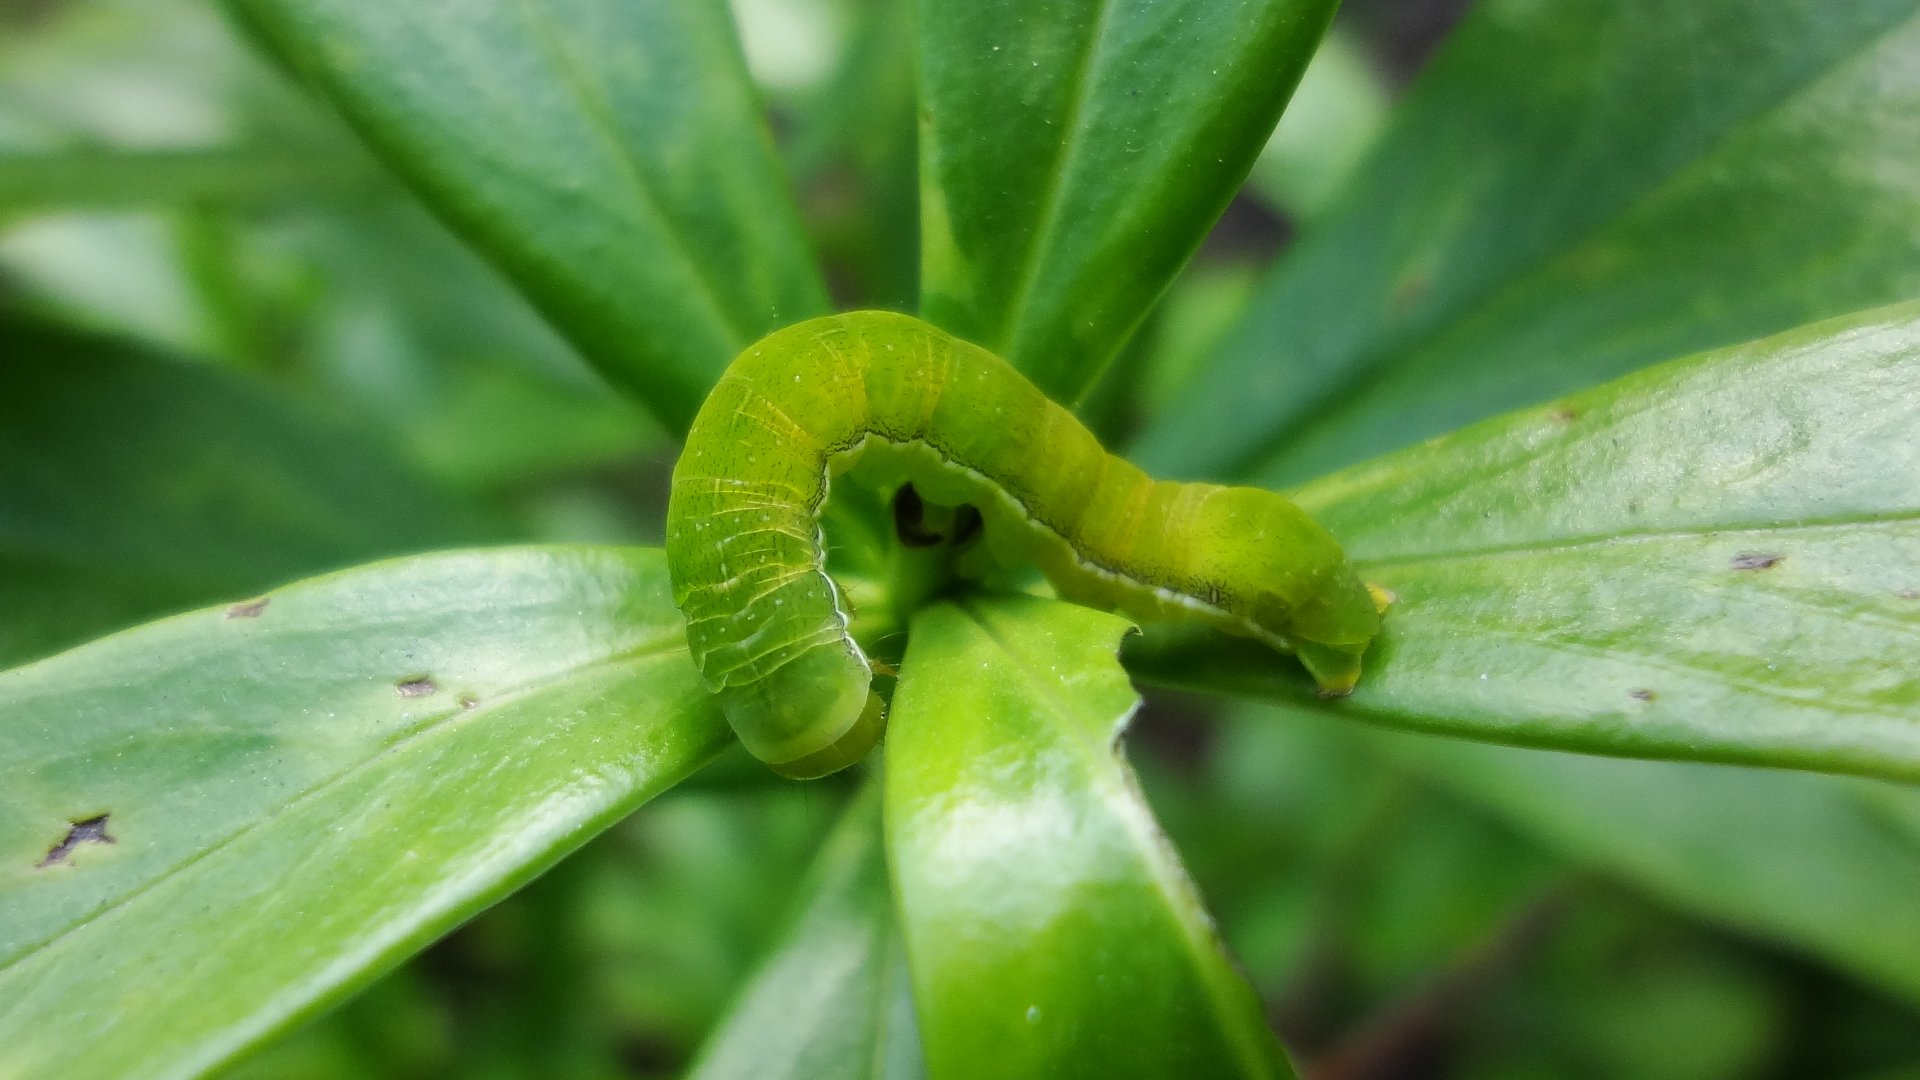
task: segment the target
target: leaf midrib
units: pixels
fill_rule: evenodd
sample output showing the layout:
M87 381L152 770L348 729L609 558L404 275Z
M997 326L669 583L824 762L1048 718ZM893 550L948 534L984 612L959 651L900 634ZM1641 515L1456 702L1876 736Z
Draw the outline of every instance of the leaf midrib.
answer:
M535 34L540 48L554 64L568 90L575 99L592 132L611 157L635 197L635 203L669 239L673 258L699 287L697 293L708 313L738 349L758 335L742 326L735 314L721 301L720 294L702 260L692 257L688 240L660 204L602 103L582 76L579 66L557 35L547 14L529 0L514 0Z
M997 339L998 351L1004 355L1010 350L1029 306L1034 285L1046 252L1058 227L1065 195L1066 177L1075 161L1087 127L1083 114L1102 41L1106 36L1115 0L1101 0L1085 47L1077 61L1069 105L1064 116L1072 125L1067 131L1054 158L1042 204L1042 214L1017 276L1013 302L1003 319ZM1017 362L1023 358L1009 356Z
M1778 536L1920 522L1920 508L1880 514L1853 514L1822 518L1804 518L1783 522L1735 522L1724 525L1622 531L1608 534L1590 534L1551 540L1527 541L1391 555L1384 557L1356 556L1355 563L1366 568L1391 568L1487 558L1549 554L1616 545L1622 546L1684 539L1711 539L1723 536ZM1363 547L1362 542L1349 547Z
M1142 866L1165 913L1185 947L1185 956L1197 981L1205 988L1217 1032L1239 1060L1245 1076L1273 1076L1273 1069L1263 1046L1254 1044L1233 1017L1237 1014L1235 986L1221 984L1222 968L1228 980L1237 976L1221 939L1208 935L1206 924L1196 928L1190 913L1206 918L1199 893L1147 806L1116 743L1141 706L1141 698L1129 688L1132 704L1115 723L1110 736L1095 743L1071 732L1062 739L1087 766L1087 775L1119 808L1114 818L1134 845L1132 852ZM1024 653L999 635L980 600L970 600L955 605L1044 698L1049 708L1067 718L1085 712L1062 694L1058 681L1032 664ZM1113 662L1122 680L1127 677L1115 652Z

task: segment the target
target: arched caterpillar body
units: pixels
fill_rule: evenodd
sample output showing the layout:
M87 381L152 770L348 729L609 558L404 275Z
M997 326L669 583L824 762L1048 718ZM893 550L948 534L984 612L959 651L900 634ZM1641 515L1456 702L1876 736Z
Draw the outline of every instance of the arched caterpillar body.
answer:
M872 666L852 637L838 590L827 573L820 517L832 477L858 464L907 481L930 503L978 507L995 557L1035 563L1065 599L1146 619L1197 619L1297 654L1325 693L1344 693L1356 683L1361 655L1380 624L1377 605L1331 536L1286 498L1258 489L1157 481L1105 450L1073 415L1048 399L1007 362L908 316L859 311L799 323L751 345L731 364L697 415L673 476L667 525L667 551L675 601L685 616L691 653L744 745L779 773L802 777L824 775L864 757L884 728L884 705L871 690Z

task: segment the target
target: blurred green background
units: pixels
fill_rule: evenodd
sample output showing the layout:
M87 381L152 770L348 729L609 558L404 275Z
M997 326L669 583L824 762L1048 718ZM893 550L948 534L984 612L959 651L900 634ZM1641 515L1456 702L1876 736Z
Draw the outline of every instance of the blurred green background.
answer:
M260 58L212 6L183 0L13 0L0 6L0 666L25 661L149 617L390 554L503 540L657 543L672 443L603 382L507 286L422 211L333 119ZM1680 906L1649 876L1529 807L1525 781L1557 756L1479 746L1434 754L1428 740L1175 696L1152 700L1129 744L1150 796L1289 1046L1318 1080L1403 1077L1920 1078L1920 1011L1807 955ZM851 789L844 783L792 785L729 762L654 804L357 998L240 1068L256 1077L641 1077L678 1075L780 929L809 859ZM736 18L838 305L908 308L916 292L912 71L901 5L867 0L735 0ZM1254 277L1341 185L1398 92L1467 5L1450 0L1351 0L1252 179L1124 358L1136 396L1096 399L1089 418L1114 437L1172 394L1247 296Z

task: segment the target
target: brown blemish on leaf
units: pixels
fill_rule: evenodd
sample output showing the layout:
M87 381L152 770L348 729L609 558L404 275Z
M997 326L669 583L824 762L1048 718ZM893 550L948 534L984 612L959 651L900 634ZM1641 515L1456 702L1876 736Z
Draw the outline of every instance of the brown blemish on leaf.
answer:
M1657 695L1654 690L1643 688L1637 688L1630 691L1629 696L1638 701L1645 702L1650 702L1656 699Z
M1577 410L1569 406L1557 406L1549 411L1548 415L1551 420L1563 424L1569 424L1578 418L1579 414Z
M270 602L271 597L261 597L254 600L234 604L228 607L225 613L225 619L249 619L259 617L263 612Z
M1914 600L1920 600L1920 590L1910 589L1902 589L1895 594L1898 599L1911 601Z
M110 814L103 813L98 815L69 823L69 828L64 838L54 845L39 862L35 864L35 869L42 869L66 862L70 856L79 845L87 843L112 844L118 842L105 831Z
M415 698L429 696L438 692L440 688L431 675L421 674L404 678L396 682L395 687L400 696L404 698Z
M1785 556L1774 554L1749 552L1736 555L1731 562L1732 569L1746 571L1770 569L1782 561Z
M457 705L464 710L470 710L476 708L479 703L478 698L471 693L461 693L456 699Z

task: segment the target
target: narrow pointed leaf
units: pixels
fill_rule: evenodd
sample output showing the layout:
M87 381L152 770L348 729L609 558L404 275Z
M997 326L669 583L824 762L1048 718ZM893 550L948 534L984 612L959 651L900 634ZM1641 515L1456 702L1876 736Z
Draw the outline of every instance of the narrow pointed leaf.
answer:
M1151 816L1115 743L1138 701L1113 655L1126 622L1089 609L1031 598L998 598L926 609L915 620L886 745L887 837L931 1077L1291 1076L1266 1027L1257 998L1226 954L1188 878Z
M1335 8L1333 0L1048 0L920 0L919 16L922 117L922 315L1012 360L1056 400L1077 404L1224 208L1260 151Z
M1676 8L1659 0L1576 0L1553 4L1491 0L1477 6L1400 108L1378 151L1322 221L1271 275L1190 393L1145 436L1137 457L1151 469L1181 474L1256 474L1268 483L1291 483L1515 406L1538 402L1656 362L1920 294L1920 85L1906 76L1920 60L1920 1L1704 0Z
M561 548L446 554L396 561L286 587L250 601L151 624L0 676L0 1075L185 1076L208 1071L391 966L713 756L728 738L688 658L659 552Z
M899 929L894 915L884 856L878 785L872 785L854 801L816 859L797 919L710 1040L689 1075L692 1080L908 1080L924 1075Z
M1398 594L1356 693L1334 708L1347 715L1478 738L1612 754L1742 762L1920 780L1920 579L1920 305L1904 305L1665 365L1545 407L1517 413L1329 477L1296 493L1299 501L1346 543L1367 577ZM1178 648L1139 660L1165 677L1192 682L1216 673L1229 683L1278 691L1292 672L1251 650L1217 647L1181 662Z
M736 42L728 7L719 0L625 4L615 0L491 0L461 5L373 4L341 0L230 0L244 21L333 102L383 159L465 238L495 261L601 370L636 394L671 428L682 432L717 374L739 349L768 330L823 311L825 291L808 253Z

